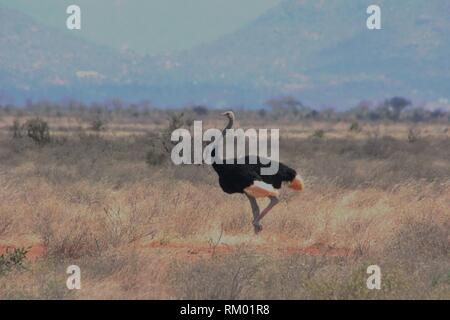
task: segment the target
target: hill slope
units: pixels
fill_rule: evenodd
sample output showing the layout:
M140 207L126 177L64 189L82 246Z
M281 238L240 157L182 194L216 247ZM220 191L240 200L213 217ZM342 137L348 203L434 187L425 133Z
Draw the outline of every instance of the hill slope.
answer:
M16 11L0 6L0 86L4 91L17 90L21 96L49 98L54 94L77 96L81 87L86 87L117 83L122 82L127 73L128 61L113 51L106 48L100 47L82 40L69 34L40 25L28 16Z

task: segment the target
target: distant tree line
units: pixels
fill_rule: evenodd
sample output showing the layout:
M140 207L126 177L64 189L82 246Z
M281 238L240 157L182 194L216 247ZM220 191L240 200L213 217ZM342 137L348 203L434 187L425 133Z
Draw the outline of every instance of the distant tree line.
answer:
M320 110L307 106L297 99L289 96L266 100L266 107L257 109L251 108L238 108L228 107L222 109L233 109L240 112L243 117L258 118L268 120L299 121L306 120L335 121L404 121L409 122L450 121L450 109L444 109L428 110L419 106L414 106L410 100L402 97L393 97L378 103L363 101L353 108L345 111L340 111L330 108ZM30 114L37 116L54 116L58 117L69 116L80 118L91 122L93 127L101 129L112 117L126 117L138 119L152 118L155 122L166 118L175 112L181 112L193 119L204 118L215 115L218 109L203 105L191 105L181 108L160 108L147 101L143 101L135 103L128 103L118 99L113 99L102 103L92 103L88 104L72 100L68 100L60 102L41 101L35 102L29 101L23 106L19 107L12 105L0 105L0 115L20 116Z
M444 110L440 109L432 110L428 110L422 107L414 106L410 100L402 97L393 97L375 105L372 102L366 101L361 102L355 107L345 111L338 111L334 109L317 110L306 106L301 102L292 97L280 97L282 98L268 100L267 104L270 108L272 116L276 118L297 119L337 120L383 121L398 121L421 122L437 120L444 121L450 121L450 110ZM264 110L263 114L267 114Z

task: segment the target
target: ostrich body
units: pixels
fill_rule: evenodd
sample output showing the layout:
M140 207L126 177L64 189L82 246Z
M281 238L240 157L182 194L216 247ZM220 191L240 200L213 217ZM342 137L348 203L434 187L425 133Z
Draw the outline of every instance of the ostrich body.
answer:
M288 187L294 190L301 191L305 188L302 180L295 170L280 162L278 165L279 171L273 175L261 175L261 169L265 167L270 167L271 163L267 161L261 161L260 156L246 156L244 164L240 164L235 158L233 164L224 163L220 164L214 162L212 165L219 177L219 184L223 191L229 194L238 193L245 194L249 200L253 214L253 224L255 233L259 233L262 229L261 220L278 202L278 191L282 186L285 182ZM227 130L232 128L235 117L233 112L229 111L222 114L228 117L229 122L222 132L222 136L225 136ZM256 200L258 198L270 198L270 203L261 213ZM250 157L256 157L256 163L250 163ZM210 155L215 158L215 147Z

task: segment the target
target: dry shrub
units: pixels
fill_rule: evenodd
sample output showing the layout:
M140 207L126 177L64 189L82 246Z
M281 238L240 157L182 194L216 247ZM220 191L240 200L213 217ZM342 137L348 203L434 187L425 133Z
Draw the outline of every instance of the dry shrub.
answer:
M74 291L67 290L66 281L67 277L66 268L71 263L61 263L61 261L49 259L40 260L32 264L27 264L27 268L22 270L17 270L8 274L4 277L0 277L0 299L46 299L59 300L69 298L74 298Z
M236 252L226 255L207 259L188 264L177 264L172 268L169 276L178 298L183 299L317 299L329 300L374 299L445 298L444 287L433 287L423 278L419 278L412 273L393 264L386 264L381 266L382 274L382 290L371 290L367 288L367 267L374 264L376 259L357 259L322 256L297 255L279 258L271 256L261 256L244 254Z
M388 299L404 299L413 298L415 293L415 298L420 298L416 292L409 294L415 287L422 286L424 283L417 283L416 279L405 271L395 266L382 265L381 268L382 273L380 290L371 290L367 288L367 281L368 275L366 271L368 266L374 264L373 262L361 261L342 261L341 263L337 263L330 264L320 270L309 280L305 284L306 299L333 300Z
M164 164L168 159L168 154L163 148L158 146L159 145L152 145L149 150L146 154L146 163L150 166L158 166Z
M408 132L408 142L413 143L418 142L416 141L420 140L421 133L420 129L416 128L410 128Z
M34 271L34 275L36 279L37 283L38 293L36 298L40 299L51 300L60 300L72 297L76 293L68 290L66 285L67 275L64 270L70 263L62 264L54 264L51 262L47 262L47 264L44 262L41 267ZM47 265L52 264L51 266Z
M106 251L102 251L98 256L92 257L84 257L76 262L82 268L84 285L83 289L87 297L95 299L99 297L107 299L127 295L133 295L139 288L141 284L146 282L150 277L141 278L144 274L143 270L146 266L143 256L143 252L136 249L136 247L126 248L112 248ZM107 292L98 292L101 290L106 291L105 285L112 284L114 288L108 288Z
M23 129L21 125L19 120L17 119L16 118L13 122L12 126L9 128L11 133L12 133L12 137L15 139L22 138L23 134L22 129Z
M258 285L253 288L252 294L252 298L261 299L304 299L308 297L308 282L323 268L330 263L332 259L322 256L297 255L297 254L292 256L279 259L278 261L267 257L264 265L264 269L258 275Z
M3 214L1 215L0 216L0 237L6 234L10 228L13 222L13 219L9 215Z
M425 218L421 220L410 220L403 224L388 246L387 251L391 256L406 262L413 266L418 263L423 262L450 257L450 223L439 224L433 221L429 218Z
M179 298L200 300L211 299L242 299L248 297L248 292L255 283L256 279L256 274L260 268L262 260L256 255L243 251L239 251L227 256L218 256L189 265L182 263L175 264L170 274L170 279L177 293Z
M220 196L217 192L211 192L211 188L207 186L194 186L188 182L172 180L157 183L148 191L152 197L150 202L155 213L155 222L159 227L158 232L159 236L172 235L185 239L190 238L204 234L210 230L211 224L214 220L214 216L218 216L218 211L222 209L219 202ZM156 199L165 199L163 200L154 200Z
M36 228L42 239L44 244L48 249L49 256L63 260L68 259L79 259L85 257L97 256L108 249L130 244L145 237L152 237L155 232L152 226L152 214L142 214L137 205L134 205L121 212L120 207L116 209L110 208L104 208L103 215L91 216L88 214L83 214L75 215L69 218L65 218L63 223L57 221L60 220L53 215L41 215L36 225Z
M99 242L94 231L92 229L92 222L91 220L80 215L71 218L65 222L64 226L57 226L54 224L48 222L44 222L37 227L41 230L41 235L47 248L49 256L60 260L71 259L78 259L85 256L94 256L99 254L104 249Z
M146 163L150 166L158 166L170 162L170 156L172 148L176 143L171 140L171 136L173 131L180 128L189 128L193 123L193 121L183 113L175 112L169 115L169 122L167 127L160 132L153 132L148 135L148 139L150 146L149 150L146 154Z
M369 290L366 285L367 277L366 268L373 263L361 259L333 257L324 255L320 256L297 255L277 261L272 258L267 261L264 270L259 276L261 280L254 289L252 298L265 299L322 299L326 300L335 299L389 299L402 294L404 289L410 285L407 276L392 269L383 274L382 283L382 290Z
M121 212L121 207L113 208L108 207L104 208L104 216L101 222L103 226L102 233L102 241L106 247L108 245L116 248L121 245L125 245L141 239L145 237L153 237L156 231L152 225L152 221L154 216L154 212L146 213L142 212L136 201L133 201L126 212Z
M395 139L387 136L379 138L378 136L373 136L366 140L361 149L363 155L373 158L380 159L386 159L390 157L396 150L396 143Z
M138 252L134 247L128 254L127 258L127 262L122 269L118 274L121 280L120 285L122 290L126 291L136 291L142 283L142 279L140 277L144 268L144 263L141 258L142 252Z

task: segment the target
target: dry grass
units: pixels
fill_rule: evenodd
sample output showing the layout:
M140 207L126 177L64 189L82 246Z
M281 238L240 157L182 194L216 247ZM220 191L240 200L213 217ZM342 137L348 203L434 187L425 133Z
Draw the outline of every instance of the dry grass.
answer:
M301 194L284 193L281 202L265 220L263 233L255 237L252 230L250 208L245 197L221 193L214 171L207 166L174 167L167 163L149 166L145 163L152 136L145 133L165 126L161 122L145 124L109 119L106 128L100 132L89 132L89 123L62 118L50 121L52 142L40 147L27 139L12 139L6 128L15 120L3 118L0 140L0 245L23 247L40 245L45 247L44 255L27 263L25 269L14 270L0 277L0 298L43 298L47 299L112 298L138 299L147 298L235 299L242 298L299 299L359 299L450 298L450 137L441 134L441 125L424 124L412 142L408 125L366 124L359 131L349 131L350 123L307 123L297 126L271 122L270 127L281 127L281 152L283 161L299 169L306 179L308 189ZM369 264L380 264L383 274L382 291L370 291L365 287L366 269ZM82 291L70 292L65 287L65 269L71 264L80 265L82 272ZM249 127L253 124L243 118L240 125ZM323 130L324 135L313 137L316 130ZM204 126L221 126L214 120Z

